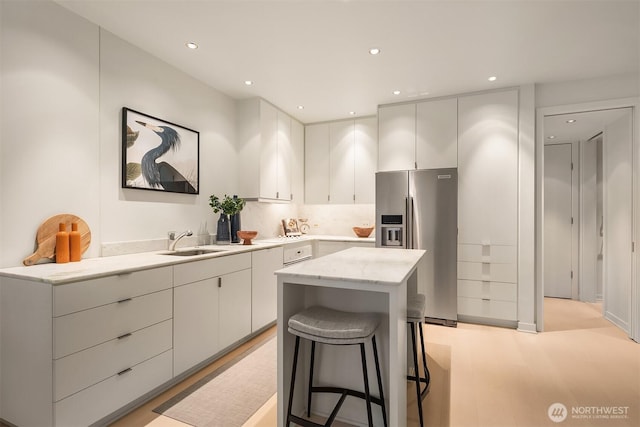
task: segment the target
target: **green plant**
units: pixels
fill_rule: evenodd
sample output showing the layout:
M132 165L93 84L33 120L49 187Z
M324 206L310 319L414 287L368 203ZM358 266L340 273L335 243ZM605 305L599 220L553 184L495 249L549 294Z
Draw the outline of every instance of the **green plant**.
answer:
M242 210L245 205L245 200L236 196L231 197L225 194L222 201L215 195L211 195L209 199L209 204L213 209L214 213L222 212L227 215L233 215L238 213Z

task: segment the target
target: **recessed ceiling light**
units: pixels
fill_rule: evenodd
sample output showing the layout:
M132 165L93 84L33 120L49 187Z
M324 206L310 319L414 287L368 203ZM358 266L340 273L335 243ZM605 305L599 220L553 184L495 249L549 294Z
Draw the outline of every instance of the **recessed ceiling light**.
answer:
M249 80L245 80L245 85L249 86L253 85L253 81Z
M194 49L194 50L198 48L198 45L196 43L192 42L188 42L184 45L190 49Z
M377 55L381 52L379 48L371 48L370 50L369 48L369 53L372 55Z
M395 95L399 95L401 92L398 90L394 90L393 93Z
M298 104L297 109L302 110L304 109L304 106L303 105L299 105Z
M576 119L570 119L565 122L567 123L575 123L576 121Z
M492 82L497 80L497 77L496 76L492 76L487 79Z
M555 135L550 135L546 138L551 139L555 139L556 138Z
M354 115L357 113L354 111L350 111L349 113L350 115Z

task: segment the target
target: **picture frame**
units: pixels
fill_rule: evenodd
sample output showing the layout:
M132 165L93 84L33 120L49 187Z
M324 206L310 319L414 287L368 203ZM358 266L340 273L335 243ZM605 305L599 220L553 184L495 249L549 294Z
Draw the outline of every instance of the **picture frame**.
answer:
M122 113L122 188L193 194L199 194L199 132L174 123L133 110L123 106Z

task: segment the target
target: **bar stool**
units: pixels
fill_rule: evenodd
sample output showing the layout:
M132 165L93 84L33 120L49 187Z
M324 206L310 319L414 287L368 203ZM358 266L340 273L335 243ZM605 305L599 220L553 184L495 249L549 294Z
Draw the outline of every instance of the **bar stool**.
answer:
M296 337L287 415L286 422L287 427L292 423L307 427L322 427L331 426L347 396L352 396L366 400L368 422L369 426L373 426L371 402L381 406L382 414L385 427L387 426L387 418L375 334L380 320L378 315L371 313L356 313L340 311L320 306L313 306L294 315L288 320L288 331ZM361 359L364 382L364 392L343 388L330 386L320 387L313 386L315 343L334 345L360 345ZM336 393L341 395L325 424L318 424L292 414L292 404L298 357L300 337L311 341L311 353L307 407L307 417L310 416L312 393ZM372 342L379 392L379 398L370 395L364 343Z
M411 376L407 375L407 380L414 381L416 386L416 393L418 410L420 422L420 426L423 427L423 416L422 403L428 391L430 380L430 374L427 365L427 361L424 343L423 330L423 324L425 316L426 297L422 294L415 294L407 298L407 322L410 327L413 358L414 363L415 375ZM415 326L417 325L420 333L420 337L424 377L420 375L418 361ZM422 389L422 384L425 384L424 389Z

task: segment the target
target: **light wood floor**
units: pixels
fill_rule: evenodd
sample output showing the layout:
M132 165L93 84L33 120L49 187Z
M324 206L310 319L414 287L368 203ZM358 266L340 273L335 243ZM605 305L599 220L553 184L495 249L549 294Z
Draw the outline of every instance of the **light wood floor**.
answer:
M628 339L625 334L602 317L600 305L558 299L545 299L545 332L537 334L522 333L514 330L460 323L456 329L426 324L425 332L432 382L430 391L423 403L426 427L533 427L557 425L587 427L598 426L611 427L640 425L640 345ZM114 426L185 427L182 423L153 413L152 409L211 371L216 369L245 348L244 346L118 421ZM276 427L276 399L275 395L244 427ZM585 411L601 411L613 406L626 408L626 418L585 418ZM408 384L407 427L418 426L416 401L413 388ZM554 403L563 403L568 410L568 418L561 423L551 422L547 409ZM246 345L258 343L276 333L273 328ZM581 419L571 415L572 410L583 412Z

